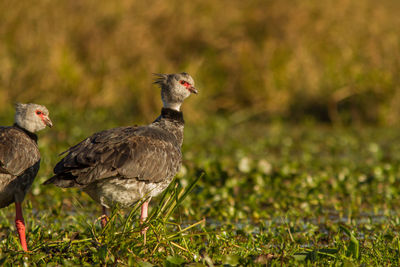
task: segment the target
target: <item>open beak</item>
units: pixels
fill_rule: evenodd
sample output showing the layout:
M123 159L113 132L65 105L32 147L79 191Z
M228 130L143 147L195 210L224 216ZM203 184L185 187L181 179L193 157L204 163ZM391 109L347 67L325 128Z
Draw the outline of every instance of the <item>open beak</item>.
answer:
M188 89L191 93L198 94L198 92L196 88L192 86L188 88Z
M51 128L53 125L53 124L49 117L43 117L43 119L46 125L47 126Z

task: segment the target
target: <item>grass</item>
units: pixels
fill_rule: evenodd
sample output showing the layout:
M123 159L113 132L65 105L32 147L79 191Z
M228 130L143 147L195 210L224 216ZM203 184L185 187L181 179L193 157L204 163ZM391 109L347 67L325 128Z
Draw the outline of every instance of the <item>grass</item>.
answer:
M1 222L0 263L7 265L102 265L179 266L183 264L194 266L267 264L272 266L291 265L344 265L348 266L373 265L399 266L400 239L399 235L400 221L398 204L400 164L399 145L400 130L390 128L339 128L307 122L301 125L288 125L277 122L266 124L254 122L242 122L232 119L217 118L203 125L187 125L184 146L184 166L175 180L164 194L151 202L150 216L145 226L149 227L145 242L140 232L143 226L139 224L139 203L130 210L114 209L108 227L101 229L99 219L100 207L80 191L72 189L66 190L40 184L51 174L51 168L57 160L57 155L63 148L76 142L101 124L76 125L81 131L65 128L60 122L60 129L67 131L68 141L55 128L40 134L40 148L44 159L38 176L23 205L28 231L28 245L30 253L21 253L13 222L14 206L0 210Z
M24 203L30 253L21 253L15 232L13 206L0 210L0 265L156 265L173 266L180 265L265 264L273 266L289 265L398 266L400 249L398 205L400 168L399 93L399 2L394 0L374 1L331 0L323 1L288 0L274 1L225 1L196 0L188 2L155 0L148 4L138 1L40 1L33 6L31 1L23 0L11 6L7 1L0 2L0 125L11 125L12 102L38 102L49 107L56 128L40 133L41 170ZM184 108L187 127L185 135L183 168L165 195L153 200L146 245L141 235L137 206L130 210L115 209L108 227L102 231L99 224L100 207L86 195L75 189L65 190L40 184L51 175L59 153L94 132L116 126L150 122L159 112L158 89L151 85L151 72L171 72L188 71L194 78L201 94L189 99ZM265 117L290 119L293 124L263 123ZM365 122L387 128L361 127ZM332 122L335 127L312 122Z

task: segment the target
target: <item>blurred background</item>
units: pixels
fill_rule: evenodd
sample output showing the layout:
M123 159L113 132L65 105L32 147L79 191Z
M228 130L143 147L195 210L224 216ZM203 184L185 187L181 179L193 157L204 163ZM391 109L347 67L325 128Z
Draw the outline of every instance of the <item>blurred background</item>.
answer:
M312 120L337 124L362 123L393 126L399 122L400 106L399 74L400 66L400 17L398 13L400 2L392 0L372 1L333 0L323 1L293 0L215 1L196 0L190 1L130 1L126 0L106 1L29 1L23 0L18 2L0 1L0 117L3 121L12 120L13 101L45 103L56 117L70 118L71 113L76 113L87 121L118 119L118 123L147 122L158 114L161 106L158 89L152 83L152 72L168 73L186 71L193 76L201 93L186 102L183 107L188 121L203 121L210 117L219 115L246 120L260 120L281 119L292 121Z
M69 235L72 241L79 231L80 238L91 240L90 226L100 214L99 206L81 191L40 185L52 175L52 169L59 160L58 154L95 132L113 127L149 123L157 117L161 110L160 90L153 83L153 73L172 73L185 71L193 76L200 94L189 97L182 106L186 122L183 149L183 164L175 184L185 188L204 171L205 175L173 215L173 221L184 225L207 218L206 230L211 234L226 226L226 250L237 256L237 248L247 248L240 255L248 255L249 251L278 254L277 261L305 248L336 246L341 238L338 223L346 223L357 229L364 245L362 254L381 261L359 262L355 265L390 266L385 257L393 257L392 266L399 266L400 210L398 203L400 189L400 1L393 0L248 0L193 0L189 1L133 0L100 1L96 0L41 0L37 1L22 0L18 1L0 1L0 125L9 125L13 123L14 102L37 102L48 107L55 127L39 132L39 148L42 156L41 169L24 202L27 226L34 234L30 235L31 244L42 244L46 241L62 240ZM17 248L18 240L12 242L14 205L0 211L0 246L0 262L2 249L10 245ZM221 245L209 236L197 244L190 238L194 253L203 255L200 249L206 243L209 255L217 262ZM87 255L93 242L87 242L88 249L67 246L65 250L72 255ZM248 250L254 231L258 231L260 243ZM121 258L119 243L115 248L115 258ZM230 243L236 234L239 246ZM41 257L50 261L48 250ZM93 252L93 266L98 263ZM157 206L158 200L152 200L151 205ZM68 258L61 252L60 259ZM339 252L346 251L344 244ZM104 255L100 247L97 253Z

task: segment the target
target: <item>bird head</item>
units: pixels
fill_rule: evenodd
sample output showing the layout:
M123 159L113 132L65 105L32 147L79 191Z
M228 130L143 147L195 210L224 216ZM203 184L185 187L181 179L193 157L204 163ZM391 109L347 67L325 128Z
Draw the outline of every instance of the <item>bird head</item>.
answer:
M184 100L186 98L193 93L196 94L198 93L197 89L194 86L194 81L192 77L186 72L174 74L155 74L157 78L154 83L159 85L161 88L161 97L165 108L169 108L174 109L179 111L180 107Z
M51 127L53 126L52 122L49 117L49 112L45 106L31 103L27 104L16 103L15 106L16 111L15 116L15 123L19 126L27 130L28 131L33 133L43 129L47 126Z

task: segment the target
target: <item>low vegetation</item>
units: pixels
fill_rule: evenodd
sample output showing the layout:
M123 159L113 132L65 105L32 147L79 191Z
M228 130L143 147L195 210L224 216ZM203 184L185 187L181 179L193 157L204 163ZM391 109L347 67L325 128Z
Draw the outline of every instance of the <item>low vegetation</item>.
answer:
M21 1L16 2L0 1L0 125L12 124L13 102L36 102L48 106L55 128L39 133L39 145L43 160L39 174L23 204L28 231L29 254L21 252L14 227L14 205L0 210L0 265L59 265L180 266L255 265L400 266L399 208L400 172L400 116L399 63L400 29L399 0L372 1L333 0L227 1L196 0L190 1L93 1ZM81 191L40 185L51 175L59 153L96 131L123 125L149 123L160 111L159 91L152 84L152 72L171 72L186 71L194 77L199 94L190 98L183 106L187 123L184 145L184 166L164 195L152 200L146 240L141 234L137 206L127 210L114 209L107 228L101 229L99 219L100 207Z
M77 125L82 132L72 128L66 131L71 141L60 141L50 145L58 135L49 130L40 134L40 148L44 158L40 173L24 203L30 253L21 252L13 223L13 206L0 210L2 235L0 243L0 262L4 264L36 264L131 265L135 263L145 266L157 265L176 266L187 264L194 266L265 264L314 265L399 265L400 221L398 204L400 167L399 162L400 131L394 129L358 128L337 128L311 123L300 126L282 124L276 121L267 125L254 122L241 122L217 118L205 125L187 125L184 149L184 167L164 195L152 201L150 218L146 224L149 228L146 240L140 233L139 204L129 210L114 209L108 226L103 231L99 223L100 207L82 192L73 189L65 190L40 184L48 177L60 151L99 126Z

